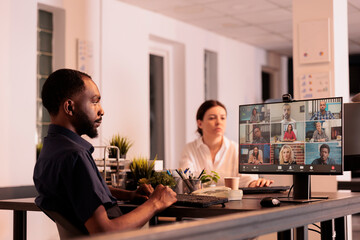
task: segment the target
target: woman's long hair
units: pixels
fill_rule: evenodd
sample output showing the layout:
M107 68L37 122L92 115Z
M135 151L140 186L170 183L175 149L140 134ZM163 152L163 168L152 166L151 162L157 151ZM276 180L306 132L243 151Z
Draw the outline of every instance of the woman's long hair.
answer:
M283 153L285 149L289 149L291 154L290 157L288 164L290 164L294 162L295 162L294 152L290 146L288 145L283 145L280 151L280 154L279 158L280 164L285 164L284 161Z

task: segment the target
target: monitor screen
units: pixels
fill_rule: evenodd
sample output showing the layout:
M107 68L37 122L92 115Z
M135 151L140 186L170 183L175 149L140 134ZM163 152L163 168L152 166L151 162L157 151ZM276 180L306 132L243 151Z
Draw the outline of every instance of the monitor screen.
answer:
M239 110L239 173L288 174L310 174L315 175L342 174L343 170L343 147L342 112L343 106L341 97L334 98L316 99L286 102L244 105L240 105Z

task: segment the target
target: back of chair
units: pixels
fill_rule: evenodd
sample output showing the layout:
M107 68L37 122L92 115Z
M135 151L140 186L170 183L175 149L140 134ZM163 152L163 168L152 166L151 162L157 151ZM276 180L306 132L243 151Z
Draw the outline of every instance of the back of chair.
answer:
M42 209L43 212L56 223L58 230L60 238L61 239L68 239L80 236L81 236L85 235L69 221L60 214L54 211L44 210Z

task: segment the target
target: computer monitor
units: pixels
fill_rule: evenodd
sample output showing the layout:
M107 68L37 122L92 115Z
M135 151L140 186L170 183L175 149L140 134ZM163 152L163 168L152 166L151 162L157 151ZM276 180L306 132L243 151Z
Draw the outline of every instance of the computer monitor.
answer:
M339 175L343 173L343 123L342 119L343 107L341 96L334 98L326 98L284 102L242 105L239 106L239 173L255 174L289 174L294 175L294 197L302 198L305 196L310 196L311 192L309 188L310 184L309 175ZM304 188L308 188L308 192L303 194Z

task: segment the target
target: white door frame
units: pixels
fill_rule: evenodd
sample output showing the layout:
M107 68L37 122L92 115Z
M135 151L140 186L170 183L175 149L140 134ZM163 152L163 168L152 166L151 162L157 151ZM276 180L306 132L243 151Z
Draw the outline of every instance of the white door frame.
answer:
M174 139L176 135L174 127L174 116L173 111L171 111L172 106L174 106L173 91L173 67L173 49L171 45L165 43L161 43L150 39L149 42L149 54L155 55L163 57L164 61L164 109L164 153L165 157L164 161L164 165L167 168L175 168L177 158L174 154Z

